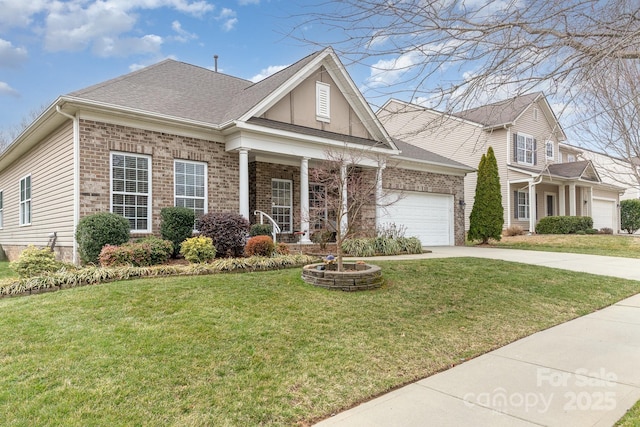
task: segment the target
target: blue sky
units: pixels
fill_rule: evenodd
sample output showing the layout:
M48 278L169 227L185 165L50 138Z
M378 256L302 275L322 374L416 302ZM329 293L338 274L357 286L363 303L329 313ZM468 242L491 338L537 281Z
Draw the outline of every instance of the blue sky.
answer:
M289 0L29 0L0 0L0 132L14 129L35 111L40 111L61 95L124 74L167 58L171 58L205 67L213 67L213 54L219 55L219 71L243 78L256 80L300 59L318 48L286 36L302 19L308 8ZM357 84L362 85L371 72L361 66L347 68ZM308 37L322 44L323 33L314 34L314 28L305 29Z

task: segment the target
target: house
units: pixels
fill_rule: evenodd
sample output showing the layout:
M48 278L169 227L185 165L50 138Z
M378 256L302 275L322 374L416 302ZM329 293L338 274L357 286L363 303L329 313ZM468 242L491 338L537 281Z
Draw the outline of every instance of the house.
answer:
M208 212L237 212L254 222L269 215L281 228L280 240L297 241L296 231L311 231L309 221L310 202L316 212L324 208L313 195L328 189L309 181L309 170L326 157L329 150L359 150L370 155L359 166L382 177L380 189L402 194L403 207L385 215L374 204L357 218L362 230L373 231L383 220L408 223L408 235L418 235L424 245L464 243L462 201L464 176L473 169L461 163L416 147L406 156L385 130L330 47L309 55L285 69L257 83L170 59L134 72L58 97L0 156L0 244L9 258L14 260L26 245L45 246L55 232L57 253L62 260L78 260L74 231L80 218L97 212L112 211L128 219L133 237L159 233L160 209L170 206L186 206L201 214ZM428 209L435 199L439 210L435 224L416 220L414 209ZM301 242L309 242L309 233L305 233Z
M543 93L537 92L459 112L448 114L395 99L390 100L376 113L391 136L451 159L470 165L478 165L482 155L492 145L498 163L504 211L504 228L516 225L535 233L536 222L544 217L558 215L593 216L595 228L610 228L615 231L619 230L618 206L620 187L603 181L592 160L578 159L578 151L565 144L566 136ZM474 201L477 175L469 175L465 181L465 229L469 229L469 217Z

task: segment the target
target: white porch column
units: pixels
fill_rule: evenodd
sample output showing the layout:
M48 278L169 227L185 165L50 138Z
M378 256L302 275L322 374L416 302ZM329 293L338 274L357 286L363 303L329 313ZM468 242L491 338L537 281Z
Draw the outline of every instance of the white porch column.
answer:
M569 215L572 216L576 216L576 186L574 182L573 182L569 184Z
M376 201L375 199L376 207L376 218L375 220L377 229L381 225L380 221L383 215L383 208L381 205L383 202L383 172L386 167L386 161L380 161L378 167L376 174Z
M301 231L305 232L305 234L301 236L300 243L305 244L311 244L310 235L310 222L309 189L309 183L308 164L309 158L304 157L301 159L300 172L300 197L301 205L300 209L301 227Z
M239 152L239 213L247 219L249 219L249 182L248 159L248 154L249 150L245 149L240 149Z
M536 217L536 185L532 182L529 186L529 233L535 233Z
M559 206L559 210L558 215L561 216L565 216L566 214L566 207L565 192L566 186L567 185L563 184L558 186L559 191L558 198Z
M341 166L341 171L342 193L342 211L343 215L340 219L340 224L341 230L343 234L347 231L348 227L348 214L347 216L348 208L348 197L347 166L344 162Z
M593 214L592 208L593 206L593 189L592 187L588 187L588 205L586 213L587 216L591 216L592 218Z

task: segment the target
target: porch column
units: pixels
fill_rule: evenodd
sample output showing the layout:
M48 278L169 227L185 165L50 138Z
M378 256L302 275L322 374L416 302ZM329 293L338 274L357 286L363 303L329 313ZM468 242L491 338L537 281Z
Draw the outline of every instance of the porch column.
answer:
M593 189L592 187L588 187L588 199L587 197L588 203L587 216L591 216L592 218L593 212L592 214L593 200Z
M567 185L563 184L558 186L559 190L558 198L559 204L559 210L558 215L563 216L567 215L566 214L566 207L565 192L566 186Z
M248 160L248 149L240 149L239 152L239 213L249 221L249 183Z
M348 189L347 165L344 162L341 166L342 198L342 216L340 219L340 227L343 234L347 231L348 225Z
M574 182L573 182L569 184L569 215L572 216L576 216L576 186Z
M536 217L536 185L532 182L529 186L529 233L535 233Z
M380 205L383 203L382 197L383 199L383 172L386 167L386 161L380 161L378 167L376 174L376 198L375 202L376 206L376 220L375 218L376 227L380 226L380 221L383 215L382 209L384 208Z
M301 230L306 233L301 236L300 243L305 244L311 244L310 235L310 222L309 189L309 183L308 164L309 158L304 157L301 159L300 172L300 194L301 208L300 206Z

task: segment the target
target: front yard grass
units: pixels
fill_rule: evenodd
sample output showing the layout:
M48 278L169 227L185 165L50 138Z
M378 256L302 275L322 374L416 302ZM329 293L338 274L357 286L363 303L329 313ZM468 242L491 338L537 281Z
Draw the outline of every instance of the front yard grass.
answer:
M633 407L629 409L625 416L620 419L615 425L617 427L636 427L640 426L640 401L638 401Z
M530 334L587 313L639 292L639 282L500 261L466 258L411 261L375 262L383 268L386 283L380 290L357 293L331 292L302 283L299 268L268 272L134 280L73 289L47 294L0 300L0 425L78 425L210 425L233 426L264 425L305 425L414 380L422 378Z
M491 245L497 247L532 250L577 253L623 257L634 258L640 258L640 236L620 235L525 235L517 236L503 237L501 241L490 241Z

